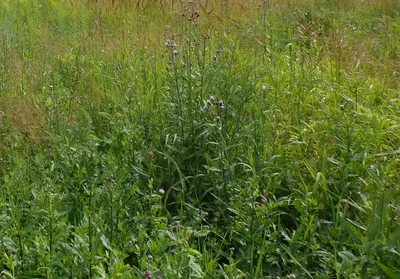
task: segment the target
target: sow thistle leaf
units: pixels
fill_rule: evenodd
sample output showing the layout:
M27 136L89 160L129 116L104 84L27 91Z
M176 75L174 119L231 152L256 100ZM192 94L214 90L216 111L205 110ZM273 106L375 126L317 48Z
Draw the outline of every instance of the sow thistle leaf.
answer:
M71 212L72 208L72 206L67 206L69 207L66 207L56 210L56 213L58 217L62 216Z
M400 253L393 248L392 248L388 250L390 251L389 252L393 253L400 257Z
M188 248L187 252L188 251L191 255L201 256L202 254L198 251L192 248Z
M291 240L291 239L286 232L287 231L282 230L281 233L283 237L284 237L286 241L290 242Z
M367 231L367 229L360 224L355 221L352 220L348 218L346 218L346 222L347 221L356 227L364 231Z
M210 166L204 165L203 166L204 168L210 171L215 172L220 172L222 171L218 168Z
M294 263L300 267L305 273L306 274L307 274L309 278L313 278L313 277L305 268L292 254L288 248L281 244L280 246L281 246L283 250L287 253Z
M336 165L340 166L343 164L341 162L331 157L327 157L327 161L328 161Z
M170 239L174 240L172 241L177 241L177 239L175 235L171 232L170 231L166 231L166 232Z
M83 259L83 257L81 253L77 249L70 245L66 243L62 243L61 245L64 249L68 250L71 254L76 256L80 258L81 259Z
M361 241L363 237L362 236L360 232L356 229L356 225L354 225L348 220L349 221L345 223L345 225L347 229L347 231L353 240L359 242Z
M202 231L195 231L193 234L194 237L204 237L208 235L210 231L204 230L200 230Z
M341 94L341 97L349 102L354 103L356 102L353 100L353 99L348 96L344 94Z
M226 209L236 215L238 215L238 212L234 209L230 207L226 207L228 208Z
M400 154L400 150L392 150L384 152L373 154L372 153L371 157L377 157L384 156L393 155Z
M5 274L3 275L8 276L6 278L14 279L15 278L10 272L6 270L2 270L1 273L1 274Z
M112 249L109 243L107 238L106 238L104 234L103 233L100 237L100 240L103 246L109 250L113 250Z
M204 278L204 274L199 264L195 262L195 257L189 254L189 264L188 264L192 271L191 277L198 278Z
M355 255L348 251L339 251L338 253L340 257L344 260L347 260L351 262L355 261L357 258L356 259Z
M397 279L400 278L400 270L396 270L392 268L390 268L379 262L376 262L376 263L389 277L393 279Z

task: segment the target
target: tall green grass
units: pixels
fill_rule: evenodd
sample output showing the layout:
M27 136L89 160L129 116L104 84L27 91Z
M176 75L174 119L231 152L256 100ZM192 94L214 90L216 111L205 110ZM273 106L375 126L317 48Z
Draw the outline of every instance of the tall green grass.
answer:
M85 1L20 0L0 2L0 207L0 268L4 278L368 278L398 278L400 273L399 156L400 151L399 108L400 6L396 1L241 1Z

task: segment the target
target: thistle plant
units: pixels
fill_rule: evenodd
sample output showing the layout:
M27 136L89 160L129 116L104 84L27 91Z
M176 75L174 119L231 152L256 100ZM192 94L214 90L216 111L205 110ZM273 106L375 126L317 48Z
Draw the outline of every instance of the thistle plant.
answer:
M220 121L222 112L225 108L224 103L222 100L217 100L212 94L205 102L205 106L203 107L203 111L211 111L212 114L215 115L215 119L216 121Z

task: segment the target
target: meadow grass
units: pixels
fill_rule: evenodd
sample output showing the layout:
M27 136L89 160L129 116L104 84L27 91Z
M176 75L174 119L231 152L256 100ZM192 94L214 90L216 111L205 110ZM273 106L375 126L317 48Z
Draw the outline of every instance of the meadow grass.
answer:
M400 278L400 149L400 3L393 0L262 1L226 0L221 1L25 0L3 0L0 5L0 268L3 278L346 278Z

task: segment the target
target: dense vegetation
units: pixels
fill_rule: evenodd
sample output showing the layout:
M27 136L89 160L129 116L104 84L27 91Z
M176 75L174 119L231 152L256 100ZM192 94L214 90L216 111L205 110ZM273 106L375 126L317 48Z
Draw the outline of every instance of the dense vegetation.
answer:
M400 5L398 1L328 0L324 1L166 0L151 1L105 0L2 0L0 5L0 270L3 278L358 278L400 278Z

